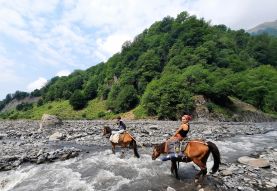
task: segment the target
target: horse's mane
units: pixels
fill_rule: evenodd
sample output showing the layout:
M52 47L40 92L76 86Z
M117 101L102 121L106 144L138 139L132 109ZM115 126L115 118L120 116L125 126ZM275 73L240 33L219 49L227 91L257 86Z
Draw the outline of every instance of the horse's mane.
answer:
M108 126L104 126L104 130L105 129L107 133L111 133L111 128Z
M157 148L158 152L162 153L164 151L165 145L166 142L163 142L163 143L156 145L156 150Z

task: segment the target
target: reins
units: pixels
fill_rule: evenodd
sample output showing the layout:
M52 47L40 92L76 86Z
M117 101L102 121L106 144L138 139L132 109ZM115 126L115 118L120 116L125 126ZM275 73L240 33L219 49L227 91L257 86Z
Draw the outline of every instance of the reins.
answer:
M146 151L144 146L140 143L127 131L126 130L127 135L128 133L130 137L137 143L141 146L144 151Z

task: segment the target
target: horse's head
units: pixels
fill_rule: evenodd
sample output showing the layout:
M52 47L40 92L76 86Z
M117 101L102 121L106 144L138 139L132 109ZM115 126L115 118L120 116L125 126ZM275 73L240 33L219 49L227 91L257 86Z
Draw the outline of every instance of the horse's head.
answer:
M160 144L154 145L154 147L152 155L152 160L158 159L157 158L161 155L159 154L163 153L164 147L164 143Z
M103 131L102 129L103 133L103 137L104 136L108 137L111 133L111 128L108 126L104 126Z

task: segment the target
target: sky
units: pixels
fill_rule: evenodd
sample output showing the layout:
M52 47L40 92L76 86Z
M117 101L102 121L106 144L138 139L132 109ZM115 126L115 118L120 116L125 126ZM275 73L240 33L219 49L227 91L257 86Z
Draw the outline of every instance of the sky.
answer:
M101 62L105 62L115 53L120 52L122 44L127 40L131 40L156 21L162 20L166 16L176 17L181 11L186 11L190 14L209 21L213 24L224 24L233 29L250 29L263 22L273 21L277 19L277 0L46 0L0 0L0 100L4 99L8 93L13 93L17 90L30 92L37 88L41 88L47 81L56 76L66 76L77 69L86 69Z

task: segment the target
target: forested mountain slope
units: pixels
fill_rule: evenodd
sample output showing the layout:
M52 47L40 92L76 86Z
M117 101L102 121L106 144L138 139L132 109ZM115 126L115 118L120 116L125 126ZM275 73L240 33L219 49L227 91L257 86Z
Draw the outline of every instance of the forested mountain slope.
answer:
M31 96L42 96L37 105L33 105L25 110L23 104L23 112L35 113L36 109L52 102L68 100L74 110L81 111L93 100L98 100L105 104L105 109L99 117L104 116L106 110L114 114L126 112L136 108L147 116L155 116L161 119L177 119L183 113L192 113L195 108L195 95L203 95L207 100L207 106L211 111L216 107L233 108L229 97L235 97L267 113L276 114L277 110L277 38L265 35L252 36L243 30L234 31L223 25L217 25L213 26L208 22L182 12L176 18L166 17L161 21L155 22L149 29L145 29L142 33L135 37L133 41L124 43L121 52L114 55L106 62L91 67L84 71L78 70L66 77L55 77L49 81L47 85L41 89L33 91ZM4 107L10 100L15 99L13 95L8 95L6 99L1 102L0 109ZM0 115L8 117L16 114L17 110Z
M272 22L266 22L259 25L247 31L248 32L251 34L256 35L258 35L264 33L274 36L277 36L277 20L276 20Z

